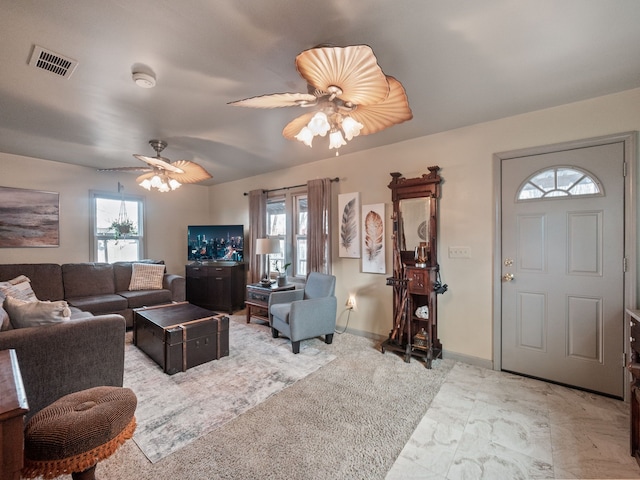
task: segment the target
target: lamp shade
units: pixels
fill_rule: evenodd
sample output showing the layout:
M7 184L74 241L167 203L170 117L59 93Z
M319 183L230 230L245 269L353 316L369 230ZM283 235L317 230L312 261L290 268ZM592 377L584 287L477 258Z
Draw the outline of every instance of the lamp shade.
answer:
M280 244L279 239L275 238L257 238L256 241L256 254L271 254L280 252Z

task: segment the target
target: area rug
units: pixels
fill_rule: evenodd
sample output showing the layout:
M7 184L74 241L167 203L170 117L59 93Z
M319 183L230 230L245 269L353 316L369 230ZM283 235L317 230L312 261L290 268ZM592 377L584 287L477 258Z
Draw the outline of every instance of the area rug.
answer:
M229 333L230 355L170 376L164 373L160 367L143 352L132 344L132 334L128 332L125 353L124 386L131 388L137 394L138 402L136 413L138 425L133 439L147 458L153 463L180 449L202 436L225 424L333 360L336 356L312 347L308 342L302 344L299 354L293 355L289 341L283 338L273 339L269 328L265 325L244 323L244 316L231 316Z

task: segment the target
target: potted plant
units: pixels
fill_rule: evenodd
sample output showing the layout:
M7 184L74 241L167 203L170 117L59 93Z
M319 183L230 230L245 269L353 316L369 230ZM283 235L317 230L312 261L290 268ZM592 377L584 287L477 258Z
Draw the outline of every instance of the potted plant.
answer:
M113 221L110 228L114 231L114 236L117 241L120 238L129 234L135 234L136 232L135 227L132 221L128 218Z
M285 263L281 270L278 265L277 261L275 267L276 272L278 272L277 280L278 284L279 287L284 286L287 284L287 273L286 275L287 268L292 264L290 263Z

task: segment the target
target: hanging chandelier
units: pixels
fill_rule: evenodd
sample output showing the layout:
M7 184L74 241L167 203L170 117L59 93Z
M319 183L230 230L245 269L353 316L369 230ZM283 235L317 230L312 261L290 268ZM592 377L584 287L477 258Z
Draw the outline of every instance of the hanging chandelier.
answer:
M383 73L371 48L367 44L343 47L317 47L302 52L296 58L296 67L301 76L307 81L309 93L289 93L269 94L232 102L231 105L259 108L271 108L296 106L309 108L311 111L296 118L285 127L282 133L285 138L298 140L311 148L315 136L325 137L329 134L329 149L338 149L356 136L371 134L413 118L404 88L398 80Z

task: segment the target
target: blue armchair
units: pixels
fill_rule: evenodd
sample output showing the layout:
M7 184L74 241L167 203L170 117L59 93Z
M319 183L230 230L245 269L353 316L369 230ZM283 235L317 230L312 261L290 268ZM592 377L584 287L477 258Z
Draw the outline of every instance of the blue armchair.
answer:
M269 312L270 324L273 338L277 338L280 333L291 339L293 354L299 353L300 341L323 335L327 344L331 344L336 325L337 300L335 296L335 276L312 271L308 277L304 289L299 289L272 293L269 298Z

